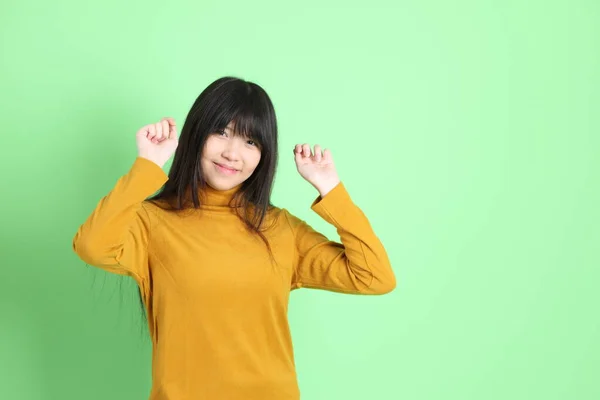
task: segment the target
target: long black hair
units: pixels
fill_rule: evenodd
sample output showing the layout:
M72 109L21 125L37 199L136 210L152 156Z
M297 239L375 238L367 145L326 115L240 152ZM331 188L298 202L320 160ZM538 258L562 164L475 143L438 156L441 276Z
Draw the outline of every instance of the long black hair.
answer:
M267 239L261 231L267 212L272 205L270 199L278 158L278 139L277 122L273 104L265 90L258 84L234 77L228 76L217 79L204 89L197 98L188 113L179 137L179 143L168 175L169 179L159 191L147 200L161 207L171 210L183 210L190 207L197 208L201 207L201 199L198 193L208 185L203 177L201 158L208 136L224 129L233 121L235 134L250 138L257 143L261 151L260 161L253 173L241 186L232 199L240 218L249 230L257 234L263 241L272 257L271 248ZM140 292L140 301L143 309L143 302Z

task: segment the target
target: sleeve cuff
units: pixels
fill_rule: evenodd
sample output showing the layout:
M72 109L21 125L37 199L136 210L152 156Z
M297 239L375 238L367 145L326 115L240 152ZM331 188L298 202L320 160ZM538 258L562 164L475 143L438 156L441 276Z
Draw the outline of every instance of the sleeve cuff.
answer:
M138 190L146 194L150 195L160 188L168 179L168 176L160 166L153 162L142 157L137 157L132 166L129 173L130 182L137 182L134 186L138 188Z
M346 188L342 182L340 182L328 193L323 197L316 197L310 208L326 220L331 219L327 217L342 213L348 209L348 205L353 205L353 203L348 192L347 192Z

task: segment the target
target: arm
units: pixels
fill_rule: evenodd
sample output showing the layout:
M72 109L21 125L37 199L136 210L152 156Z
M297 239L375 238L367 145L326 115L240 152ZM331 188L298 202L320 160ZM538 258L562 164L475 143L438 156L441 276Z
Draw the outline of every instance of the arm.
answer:
M147 247L150 229L150 221L149 216L143 204L144 200L158 190L168 178L162 169L152 161L141 157L137 157L128 173L120 178L109 194L100 200L95 209L78 230L73 240L73 248L76 253L84 262L111 272L132 276L139 281L146 277L148 260Z
M304 222L288 213L287 216L295 236L296 250L292 288L306 287L353 294L383 294L391 292L396 286L395 276L384 247L373 231L368 220L361 210L353 203L343 184L339 184L323 197L319 197L312 205L312 209L329 223L335 226L341 239L341 243L331 241Z

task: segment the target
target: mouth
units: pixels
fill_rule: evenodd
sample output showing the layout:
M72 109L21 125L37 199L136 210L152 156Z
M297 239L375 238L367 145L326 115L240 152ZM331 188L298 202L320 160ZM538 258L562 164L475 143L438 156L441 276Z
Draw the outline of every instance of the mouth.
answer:
M237 173L238 171L239 170L214 162L214 166L215 165L217 170L222 173L228 175L233 175Z

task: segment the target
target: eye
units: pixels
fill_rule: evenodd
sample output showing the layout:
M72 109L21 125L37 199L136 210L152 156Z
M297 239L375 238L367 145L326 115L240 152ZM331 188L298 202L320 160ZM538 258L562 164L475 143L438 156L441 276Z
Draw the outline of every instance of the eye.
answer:
M216 132L218 133L217 134L220 136L226 136L227 134L224 130L220 130Z
M248 145L252 147L254 147L260 150L262 149L262 147L260 143L254 139L248 139L247 142Z

